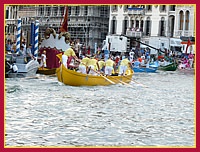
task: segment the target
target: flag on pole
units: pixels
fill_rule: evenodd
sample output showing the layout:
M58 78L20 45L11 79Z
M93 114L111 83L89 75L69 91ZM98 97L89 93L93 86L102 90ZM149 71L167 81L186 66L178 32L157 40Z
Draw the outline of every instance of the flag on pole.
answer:
M186 49L185 55L186 53L187 55L187 50L188 48L191 44L190 38L188 38Z
M61 32L67 32L68 30L67 31L68 23L68 8L66 5L65 9L66 8L64 19L64 20L61 26L60 31Z

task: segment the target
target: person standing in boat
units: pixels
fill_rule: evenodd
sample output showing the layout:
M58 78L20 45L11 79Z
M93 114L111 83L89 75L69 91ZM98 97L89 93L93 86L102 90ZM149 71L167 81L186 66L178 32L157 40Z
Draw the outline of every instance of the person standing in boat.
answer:
M26 54L27 62L31 61L29 60L34 60L35 59L31 52L32 44L29 44L28 48L26 50Z
M132 70L132 65L130 61L129 61L127 57L121 61L119 68L119 75L123 75L124 76L129 66Z
M67 69L73 57L75 60L78 60L78 58L75 53L73 49L74 45L73 44L69 45L72 46L66 50L62 56L62 62Z
M190 67L190 70L193 66L194 58L194 56L190 51L190 54L188 55Z
M129 53L129 59L132 64L134 58L135 52L134 54L133 47Z
M41 56L41 61L40 66L43 70L44 67L47 67L46 62L46 51L44 50Z
M150 53L148 51L146 54L146 68L149 68L150 60Z
M113 68L115 73L116 73L116 65L114 61L110 59L112 58L110 56L109 58L105 63L105 75L108 76L109 74L109 76L112 74Z

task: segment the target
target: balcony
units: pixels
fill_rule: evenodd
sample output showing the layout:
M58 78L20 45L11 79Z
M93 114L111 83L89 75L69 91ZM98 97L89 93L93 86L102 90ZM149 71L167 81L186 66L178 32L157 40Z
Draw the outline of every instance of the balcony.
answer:
M191 30L185 30L187 31L181 30L177 30L175 33L176 38L177 37L184 36L188 37L193 36L195 36L195 32Z
M128 8L128 15L144 15L145 13L144 8L139 8L135 7L133 8Z
M126 34L126 36L131 37L141 38L143 33L144 32L138 31L127 31Z

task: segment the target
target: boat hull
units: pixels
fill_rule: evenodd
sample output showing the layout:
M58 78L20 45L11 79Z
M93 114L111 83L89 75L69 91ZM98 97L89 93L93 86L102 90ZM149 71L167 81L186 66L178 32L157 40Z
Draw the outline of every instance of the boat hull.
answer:
M5 77L8 78L18 78L27 77L31 77L36 75L36 71L38 70L39 64L36 60L31 60L29 63L25 64L19 63L15 63L18 68L18 71L15 73L9 71L7 72L6 73Z
M159 66L158 69L164 71L176 71L177 67L177 64L175 63L171 63L171 64L164 66Z
M51 69L45 68L41 69L43 68L39 68L37 71L37 74L52 75L56 73L56 68Z
M158 68L152 68L140 67L138 68L134 67L133 70L135 72L142 72L151 73L155 73L157 69Z
M115 83L115 84L120 83L120 81L127 83L131 82L132 78L132 77L134 73L132 70L128 70L128 72L126 76L106 76L108 77L100 76L96 76L85 74L80 73L73 70L71 70L67 69L63 64L60 66L61 67L56 69L56 73L58 80L66 85L75 86L99 86L97 85L103 86L112 85L112 83L111 82L106 79L108 79Z

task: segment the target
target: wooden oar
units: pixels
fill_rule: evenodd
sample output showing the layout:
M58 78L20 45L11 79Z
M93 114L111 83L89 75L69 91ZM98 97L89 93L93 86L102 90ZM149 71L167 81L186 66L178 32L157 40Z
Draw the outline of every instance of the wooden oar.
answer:
M121 84L126 85L132 87L133 87L133 86L127 83L120 80L116 78L112 77L114 79L120 82Z
M149 87L145 85L136 81L131 78L131 79L127 77L123 76L126 78L136 83L141 85L146 88L147 88Z

